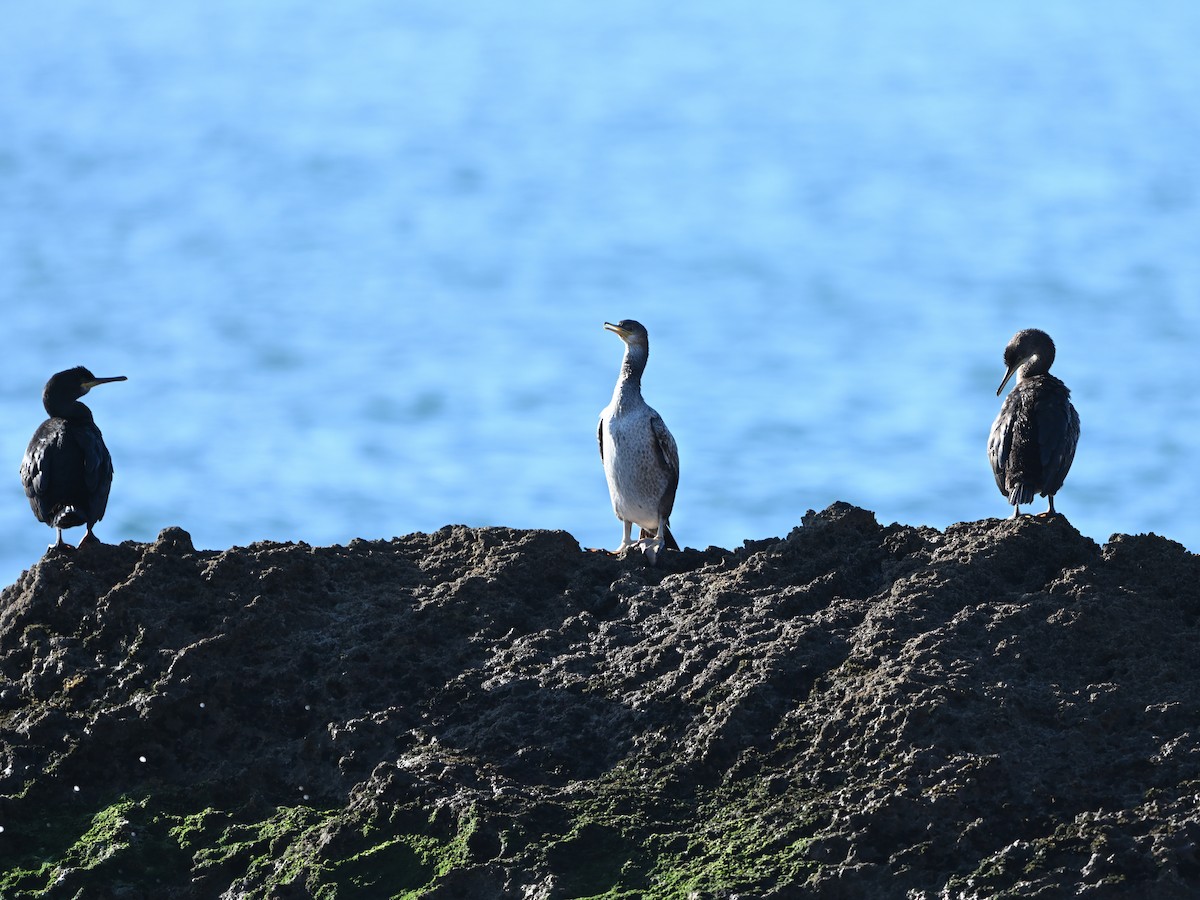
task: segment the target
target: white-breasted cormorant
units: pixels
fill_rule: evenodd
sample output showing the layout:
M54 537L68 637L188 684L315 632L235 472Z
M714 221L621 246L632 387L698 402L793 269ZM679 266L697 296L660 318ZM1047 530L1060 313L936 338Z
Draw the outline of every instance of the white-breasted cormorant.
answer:
M997 391L997 397L1015 372L1017 376L1016 384L1005 400L990 432L988 454L999 490L1014 507L1013 517L1019 516L1019 505L1032 503L1035 493L1049 498L1048 515L1055 515L1054 496L1062 485L1073 461L1080 432L1079 417L1069 398L1070 392L1063 382L1048 372L1055 358L1055 346L1049 335L1038 329L1025 329L1013 336L1005 350L1006 373Z
M641 323L626 319L616 324L604 323L604 328L617 334L625 344L621 368L611 402L601 413L597 433L600 451L614 511L624 527L619 553L633 544L630 537L632 525L639 525L639 540L652 564L662 548L678 550L678 545L668 526L679 481L679 460L676 442L659 414L644 401L641 391L641 383L649 353L648 332Z
M83 366L55 373L48 381L43 392L43 404L49 417L38 427L27 448L20 469L21 480L33 511L38 520L57 529L57 540L52 549L66 546L62 532L64 528L86 525L86 532L80 543L99 542L93 532L93 525L104 517L113 475L112 459L89 408L78 400L97 384L127 380L125 376L98 378Z

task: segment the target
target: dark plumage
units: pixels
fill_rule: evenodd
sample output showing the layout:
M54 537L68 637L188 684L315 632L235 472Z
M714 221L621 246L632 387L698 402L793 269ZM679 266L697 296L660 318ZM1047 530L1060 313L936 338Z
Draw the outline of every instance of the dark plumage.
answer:
M645 402L641 392L641 381L649 355L648 334L644 326L633 320L623 320L617 324L605 323L604 328L617 334L625 344L622 365L611 402L600 414L597 437L614 511L624 528L619 552L632 545L630 534L633 523L639 526L639 541L652 563L662 548L678 550L678 545L668 526L679 481L679 458L676 442L659 414Z
M86 533L80 544L99 541L93 533L93 525L104 517L113 475L112 459L89 408L78 400L97 384L126 380L125 376L97 378L83 366L54 374L44 388L43 403L49 418L41 424L28 445L20 469L21 480L33 511L38 520L58 530L54 548L65 546L62 529L86 525Z
M999 490L1014 507L1013 517L1019 516L1019 505L1032 503L1035 493L1049 498L1048 514L1055 515L1054 496L1062 486L1073 461L1080 432L1079 416L1070 401L1070 392L1063 382L1048 372L1055 358L1055 346L1048 334L1035 328L1017 332L1005 349L1006 374L997 391L998 396L1013 374L1017 374L1016 384L1005 400L991 430L988 445L988 454Z

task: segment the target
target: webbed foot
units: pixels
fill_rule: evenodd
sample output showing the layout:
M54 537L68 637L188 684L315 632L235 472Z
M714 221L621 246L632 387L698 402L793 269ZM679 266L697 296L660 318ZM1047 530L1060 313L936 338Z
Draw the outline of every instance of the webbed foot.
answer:
M65 541L61 527L57 531L57 537L56 542L48 546L47 553L52 553L74 551L74 547Z

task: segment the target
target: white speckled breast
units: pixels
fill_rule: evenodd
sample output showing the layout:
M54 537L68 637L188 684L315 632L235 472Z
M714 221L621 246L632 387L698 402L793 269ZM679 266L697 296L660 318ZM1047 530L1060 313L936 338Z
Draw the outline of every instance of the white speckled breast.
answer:
M618 410L615 414L611 405L602 413L602 433L604 444L604 467L615 514L624 521L631 521L644 528L657 529L660 520L659 507L668 485L669 476L663 467L655 448L651 422L656 413L647 405L643 403L635 408Z

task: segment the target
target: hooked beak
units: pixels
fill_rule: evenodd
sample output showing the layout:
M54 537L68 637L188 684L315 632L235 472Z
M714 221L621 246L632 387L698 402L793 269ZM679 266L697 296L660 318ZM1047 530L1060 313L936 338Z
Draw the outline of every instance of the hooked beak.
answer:
M1008 367L1005 376L997 390L996 394L998 397L1013 374L1018 372L1025 366L1037 358L1037 353L1032 353L1027 356L1018 360Z
M603 326L606 329L618 335L624 341L631 333L631 332L611 323L605 322Z
M116 376L112 377L105 377L95 378L89 381L83 382L82 386L86 391L97 385L107 383L123 381L127 380L127 376Z
M995 394L999 396L1010 379L1020 366L1020 363L1009 368L1006 373Z

